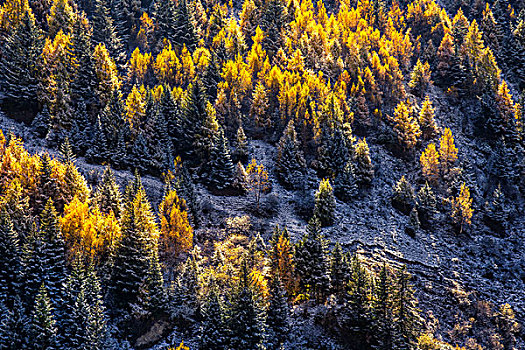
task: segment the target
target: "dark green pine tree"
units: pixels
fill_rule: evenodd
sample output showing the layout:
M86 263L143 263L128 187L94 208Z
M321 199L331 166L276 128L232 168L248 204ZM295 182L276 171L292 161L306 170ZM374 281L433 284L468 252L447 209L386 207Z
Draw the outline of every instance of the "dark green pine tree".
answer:
M215 189L223 190L229 187L233 181L235 173L235 167L231 159L229 146L228 145L228 141L224 134L224 130L220 126L218 138L215 141L211 153L209 167L210 171L207 180L210 186Z
M184 158L194 164L198 164L198 159L195 159L194 154L194 146L197 134L201 131L207 116L206 109L207 102L204 90L202 88L199 81L189 85L186 94L182 110L182 118L180 119L180 126L176 125L182 133L176 136L182 137L179 139L175 138L173 143L179 145L179 150Z
M158 319L165 315L167 307L166 308L167 296L164 289L163 275L158 255L158 248L155 248L151 254L147 276L142 286L139 291L139 297L138 306L143 314L143 315L147 315L148 318L153 320Z
M95 94L96 84L97 84L93 59L92 31L87 20L84 15L75 16L72 29L72 38L73 50L78 64L75 70L75 76L71 86L71 96L74 101L81 100L88 103L89 105L93 105L97 103ZM76 113L73 120L73 126L77 123L76 119L84 116ZM76 112L79 106L77 101ZM82 129L77 130L82 132Z
M176 9L175 15L174 30L173 44L177 45L181 49L185 45L191 53L195 49L197 42L197 38L194 27L191 21L191 17L188 5L186 0L180 0Z
M173 320L186 332L193 334L198 330L199 324L202 317L201 313L202 305L199 297L200 291L198 280L198 267L197 262L194 257L189 257L184 264L181 272L174 283L170 286L169 297L169 312Z
M21 264L21 250L19 244L18 234L14 229L11 219L5 209L0 210L0 302L9 308L13 307L15 299L20 296L21 278L22 265Z
M114 173L108 165L103 172L102 178L97 187L94 197L94 202L98 205L100 210L105 213L112 211L116 218L120 218L122 210L122 195L119 187L116 182L115 178Z
M424 186L420 190L417 195L416 201L416 205L421 223L424 228L429 227L430 224L433 218L436 213L436 198L431 188L427 181Z
M118 65L124 63L126 58L126 53L123 45L115 27L113 19L110 14L110 9L108 8L106 0L94 0L94 11L92 16L93 36L93 41L94 45L101 43L105 44L108 52Z
M280 140L278 147L278 154L276 164L276 168L279 179L284 186L289 188L293 188L301 184L306 167L306 163L302 152L300 146L295 129L293 119L288 124Z
M61 348L57 340L57 331L55 317L53 313L53 307L46 288L44 284L42 284L35 299L34 308L32 315L30 330L31 340L31 348L37 350L57 350Z
M370 298L371 292L371 284L369 272L361 263L359 258L356 253L351 260L350 269L350 277L348 285L348 291L346 295L346 314L344 318L344 327L356 342L358 348L366 348L368 344L370 336L372 314Z
M181 153L180 143L183 142L184 136L182 128L182 121L181 119L182 113L178 104L173 95L169 86L165 85L158 103L158 110L165 118L167 125L168 134L171 140L172 146L172 155L175 156ZM170 3L164 1L160 3Z
M389 269L384 262L375 283L374 296L374 302L373 306L374 314L373 328L375 333L376 346L377 350L388 350L392 349L393 325L393 307L392 303L393 295L392 277Z
M87 161L93 163L100 163L106 160L109 156L109 150L106 135L102 126L100 115L96 119L94 127L93 134L89 149L87 151L85 156Z
M198 335L199 349L204 350L223 350L227 349L228 339L228 329L225 309L223 303L216 286L212 283L210 290L202 309L202 320Z
M102 129L106 138L107 145L111 150L115 150L118 145L118 139L121 132L124 132L129 124L125 119L124 107L121 93L118 89L114 89L112 92L108 102L101 111L100 116L100 120ZM111 157L112 161L115 158Z
M334 195L333 190L328 179L323 179L320 183L318 190L315 194L315 199L314 216L318 218L322 226L330 226L334 224L336 204L336 200Z
M341 300L347 288L346 289L350 276L350 272L348 258L346 254L344 253L340 244L336 243L332 251L331 258L330 270L331 290L334 295L340 300Z
M319 302L323 301L325 296L327 296L330 288L330 276L329 274L330 262L325 240L321 234L321 226L319 220L314 216L308 224L307 231L303 237L298 243L295 248L295 269L296 273L299 278L299 284L302 293L306 293Z
M29 345L28 336L28 327L29 321L25 313L25 309L19 298L16 298L13 307L9 309L0 302L0 349L11 350L16 350L25 349Z
M50 297L54 305L59 305L61 301L62 291L62 287L66 277L66 266L65 243L63 238L58 220L58 214L51 199L46 204L45 208L40 217L40 226L39 230L43 241L43 251L41 252L43 259L42 263L44 268L43 271L42 280L45 284Z
M154 257L154 251L157 247L154 216L139 178L136 174L136 181L128 186L126 190L126 200L121 220L122 234L112 257L112 269L108 289L110 303L118 314L127 314L132 311L133 305L137 305L142 288L150 276L150 267Z
M41 111L36 115L31 124L32 127L39 137L44 138L48 135L51 125L51 117L47 105L44 105L42 111Z
M269 293L270 294L266 320L267 330L267 349L272 350L278 350L288 338L290 327L289 316L290 312L286 292L278 275L279 274L274 274L270 280Z
M59 147L59 160L63 163L67 165L70 164L74 164L76 160L76 157L73 151L72 146L70 142L68 137L66 137Z
M267 5L262 18L261 28L264 30L265 34L263 45L270 58L274 57L283 44L282 32L285 26L285 18L284 14L285 10L283 2L279 0L270 0Z
M237 350L246 349L254 350L259 349L264 349L265 322L264 317L264 313L260 302L255 294L250 287L248 267L246 261L243 261L241 272L241 277L237 289L232 297L231 308L229 318L228 327L230 331L229 348Z
M356 176L354 171L354 167L351 161L348 161L343 170L339 172L335 179L334 184L334 193L337 198L343 201L347 202L358 195L358 189Z
M400 180L396 184L393 191L392 202L394 207L402 212L407 216L415 205L415 195L414 190L410 183L406 179L403 175Z
M148 145L147 138L144 132L141 131L135 138L132 145L131 149L128 155L128 162L133 165L133 168L137 170L141 174L146 174L150 170L151 160L151 156Z
M168 132L168 124L164 115L158 108L153 117L148 121L152 124L149 128L151 132L149 147L149 153L151 156L151 162L155 173L159 175L165 172L173 166L173 147Z
M409 282L411 277L407 271L406 265L397 272L394 293L393 307L394 313L393 348L402 350L407 349L413 349L416 343L417 338L421 321L417 307L417 301L414 296L413 288Z
M321 134L317 141L318 146L317 149L317 165L319 173L324 176L334 177L342 170L349 159L348 148L349 150L343 130L337 126L332 126L325 122L321 130Z
M155 1L154 6L154 18L157 25L157 29L155 31L156 40L157 44L157 50L160 51L163 45L164 38L175 44L175 27L174 25L176 21L176 3L173 1Z
M37 96L38 76L36 64L41 53L43 44L43 40L41 31L35 23L33 15L27 10L22 15L20 25L10 33L6 37L2 47L2 56L0 60L0 84L5 96L4 104L11 103L15 106L24 106L23 110L32 109L36 109L37 105Z
M232 155L233 157L233 161L236 162L246 163L248 159L249 150L248 149L248 141L242 126L241 124L237 130L236 137L234 144L234 150Z
M199 81L202 83L205 93L212 102L217 98L217 86L221 79L220 71L220 66L218 62L217 54L214 49L211 53L210 60L208 64L202 72L198 72Z
M90 118L87 111L87 107L84 99L81 96L77 101L75 112L75 117L73 121L71 130L69 134L69 137L71 141L74 152L79 155L84 155L88 149L90 145L91 135L91 125Z

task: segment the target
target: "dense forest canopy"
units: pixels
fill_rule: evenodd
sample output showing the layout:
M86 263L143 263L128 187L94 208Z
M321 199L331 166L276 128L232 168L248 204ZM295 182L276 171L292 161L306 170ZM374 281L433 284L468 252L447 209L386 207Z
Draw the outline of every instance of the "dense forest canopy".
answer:
M0 349L269 349L328 349L511 350L525 347L521 321L525 321L524 262L522 251L525 235L525 136L523 111L525 82L525 6L519 1L393 1L373 0L251 0L223 2L212 0L4 0L0 12ZM468 271L470 284L450 264L487 258L481 271ZM429 251L449 247L435 258Z

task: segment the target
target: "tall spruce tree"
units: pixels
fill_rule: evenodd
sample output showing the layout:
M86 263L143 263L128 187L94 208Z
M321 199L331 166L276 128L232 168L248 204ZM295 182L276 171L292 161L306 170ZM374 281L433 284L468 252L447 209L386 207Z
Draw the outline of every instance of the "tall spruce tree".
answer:
M264 340L265 330L264 321L264 313L260 302L257 296L252 290L250 286L247 263L244 259L242 264L240 282L232 298L232 303L229 318L229 322L228 326L230 331L229 348L238 350L245 349L264 349Z
M391 272L385 262L383 264L375 283L376 288L374 290L375 294L374 301L374 321L373 326L376 334L375 337L378 350L387 350L392 349L393 326L394 320L392 300L393 290Z
M94 196L95 202L99 207L100 210L105 213L112 211L115 217L119 218L121 214L122 210L122 195L119 187L116 182L115 178L114 173L109 166L104 169L101 181L98 185Z
M190 8L189 7L186 0L182 0L178 2L175 14L174 33L174 42L181 50L184 45L192 52L195 48L197 43L197 38L195 33L195 29L191 20Z
M328 179L324 179L320 182L318 191L316 191L315 196L315 201L314 214L319 220L322 226L329 226L333 225L334 221L334 217L336 205L336 202L332 187Z
M329 272L330 262L325 239L321 236L321 225L318 218L314 216L308 224L307 231L295 248L295 270L299 279L300 288L302 293L307 293L317 301L322 302L329 291L330 285L330 277Z
M337 198L343 201L348 202L358 194L358 190L357 181L354 169L354 166L351 161L348 161L343 170L339 172L335 179L334 184L334 193Z
M228 331L226 313L224 306L216 286L212 283L210 290L202 309L202 320L198 335L199 349L206 350L223 350L227 348L228 340Z
M36 350L56 350L60 349L57 339L57 334L56 321L53 312L53 306L48 295L47 290L44 284L42 284L36 297L34 306L34 310L32 314L31 325L30 331L32 348Z
M13 308L16 297L20 297L21 277L22 266L21 263L21 250L19 244L18 234L14 229L11 219L5 209L0 210L0 304L4 304L7 308Z
M228 145L228 141L225 136L222 128L219 128L219 133L214 143L211 153L209 167L210 169L209 176L207 180L210 185L213 188L220 190L226 189L232 184L235 172L235 168L230 155L230 150Z
M306 168L306 163L297 138L297 134L295 130L293 118L288 124L280 140L278 147L278 154L276 164L276 168L278 176L284 186L291 188L300 183L300 181L304 176L304 172Z
M289 309L286 292L278 275L273 275L270 281L269 295L270 293L266 323L268 328L267 331L267 349L272 350L276 350L281 349L283 343L287 340L290 329L289 316Z
M123 44L114 25L114 21L110 14L110 9L108 8L106 0L94 0L94 9L92 18L93 34L93 40L94 46L102 42L108 50L110 56L114 59L117 64L123 64L126 58Z
M29 326L28 328L29 321L26 315L26 311L20 299L16 297L14 304L11 308L8 308L0 302L0 348L8 350L17 350L26 348L29 344L28 337Z
M413 288L409 281L411 277L407 271L406 265L397 272L394 293L393 307L394 311L393 349L411 349L415 346L421 319L420 321L419 311L417 308L417 301L414 296Z
M0 59L0 85L8 101L18 106L29 107L33 109L37 107L37 95L38 77L37 66L38 58L41 53L43 45L43 40L41 31L35 23L34 17L30 9L26 9L22 15L20 24L6 37L2 49L2 56Z
M154 258L154 252L157 248L156 238L158 234L156 225L152 211L144 190L140 182L140 178L136 174L137 182L128 186L126 200L122 214L121 225L122 229L121 238L117 244L112 259L112 269L108 289L111 304L117 312L126 314L132 311L132 306L138 303L141 288L145 288L144 283L149 277L151 264Z

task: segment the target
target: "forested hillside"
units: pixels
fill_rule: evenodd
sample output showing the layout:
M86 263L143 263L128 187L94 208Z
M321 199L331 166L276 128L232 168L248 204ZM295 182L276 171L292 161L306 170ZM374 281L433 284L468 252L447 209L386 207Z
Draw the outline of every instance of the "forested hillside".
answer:
M0 349L150 349L191 350L311 349L516 350L525 348L525 190L525 5L519 1L347 0L243 0L3 0L0 13Z

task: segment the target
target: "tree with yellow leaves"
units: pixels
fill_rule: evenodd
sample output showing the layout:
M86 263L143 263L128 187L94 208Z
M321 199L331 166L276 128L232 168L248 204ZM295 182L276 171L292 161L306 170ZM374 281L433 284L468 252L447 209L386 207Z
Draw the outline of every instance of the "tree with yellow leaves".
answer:
M154 63L154 69L155 75L161 84L166 84L172 87L175 86L179 73L182 69L182 66L178 57L176 53L172 48L171 42L165 41L165 44L161 52L158 54Z
M109 100L113 91L120 89L120 81L115 63L109 54L104 44L100 43L95 48L93 57L95 72L98 82L97 93L101 104L105 105Z
M444 133L440 139L439 154L439 160L441 164L441 170L446 174L457 159L458 150L455 145L453 136L451 131L449 128L445 128Z
M430 66L428 62L422 63L418 58L418 60L412 71L411 75L411 79L408 85L414 92L420 96L424 94L429 86L432 82L431 79L431 75Z
M430 182L435 183L439 176L439 155L437 151L434 143L430 143L420 157L420 161L422 169L423 174Z
M140 18L140 27L137 34L136 40L138 44L142 51L149 51L151 46L153 45L154 28L154 24L152 19L148 15L145 11Z
M399 141L405 150L409 150L413 148L417 143L419 137L421 133L419 125L416 120L412 115L411 106L409 101L401 101L396 107L394 112L394 116L392 119L395 124L394 126L394 130L396 134Z
M257 164L257 163L254 157L251 162L246 169L248 186L250 191L254 192L255 197L256 201L257 211L259 208L259 204L262 193L269 189L269 179L268 174L263 165L264 164Z
M293 248L289 236L287 228L285 227L281 230L278 225L274 229L270 243L271 245L269 254L271 262L272 274L279 277L283 284L289 296L293 295L296 290L296 281L294 275L293 252Z
M187 252L193 247L193 229L190 224L188 218L186 203L184 199L179 198L175 190L169 190L159 206L160 230L159 247L161 260L169 267L174 267L180 254Z
M134 85L130 93L126 99L126 106L125 104L126 116L128 121L132 127L137 128L140 126L146 112L146 97L147 93L143 85L139 87Z
M435 135L437 131L437 127L434 116L435 114L435 110L428 96L426 96L421 108L419 115L419 124L422 132L422 136L426 139L430 139Z
M455 224L460 225L460 233L462 232L466 225L470 225L473 214L472 204L472 200L470 196L470 192L468 188L464 182L461 186L460 191L457 197L450 200L452 208L451 216Z
M133 52L129 61L127 76L128 82L131 84L141 84L145 83L146 78L150 68L151 58L151 54L149 53L142 54L139 48L136 48Z

